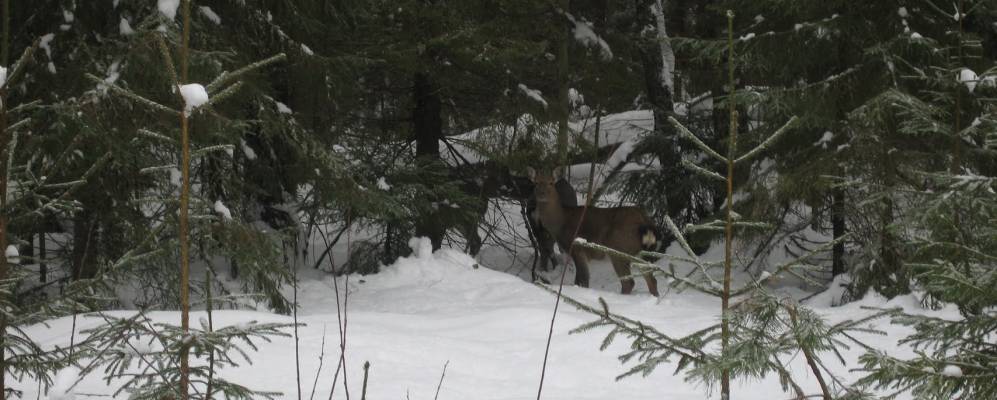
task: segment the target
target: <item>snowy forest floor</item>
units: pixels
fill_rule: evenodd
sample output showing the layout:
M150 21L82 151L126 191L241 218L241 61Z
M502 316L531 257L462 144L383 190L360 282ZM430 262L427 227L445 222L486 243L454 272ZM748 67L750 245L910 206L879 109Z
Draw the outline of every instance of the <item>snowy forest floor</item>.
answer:
M373 399L433 399L446 363L447 367L438 399L528 399L536 397L547 335L556 296L518 277L482 267L469 256L447 248L430 254L422 244L411 257L401 259L374 275L337 278L304 268L299 291L300 316L301 398L312 398L312 383L319 374L314 396L328 398L339 353L339 339L333 279L338 279L339 290L349 286L348 327L346 350L348 382L351 395L359 398L364 361L371 363L367 397ZM663 365L646 378L632 377L617 381L616 376L628 369L616 359L630 344L621 338L604 351L599 351L606 329L571 335L568 331L596 317L562 303L557 316L543 391L545 399L700 399L717 397L717 392L685 381L682 375L673 375L674 365ZM618 295L618 282L607 265L595 264L593 289L565 286L565 295L594 306L602 296L614 312L642 321L676 337L698 330L719 320L719 300L692 291L668 292L659 299L651 296L639 285L636 295ZM252 353L253 364L220 371L222 376L258 390L283 392L285 398L297 398L294 339L282 337L261 344L258 353ZM859 318L875 312L865 307L902 307L910 311L955 319L959 313L950 308L934 311L923 310L914 296L904 296L888 301L874 294L840 307L830 307L829 295L813 296L809 304L830 323ZM900 357L912 355L910 350L896 344L908 332L907 328L891 325L888 320L876 320L870 324L888 335L861 335L866 343ZM29 334L45 346L69 346L73 318L63 318L27 328ZM776 377L762 381L738 381L733 391L735 399L787 399L794 396L783 392ZM251 321L291 323L291 317L262 312L228 310L214 312L215 328ZM855 360L865 350L854 347L841 350L847 364L843 365L830 354L823 354L825 361L845 383L860 377ZM99 376L89 376L73 390L78 395L106 395L114 392ZM817 384L810 374L801 354L790 361L792 371L809 393L817 393ZM27 400L38 396L36 382L14 383ZM155 321L176 323L179 319L177 312L155 312L149 316ZM77 333L101 323L101 318L83 317L77 321ZM325 337L323 368L318 370L324 333ZM133 311L115 311L110 315L127 316ZM336 398L346 398L340 385L336 390ZM205 315L197 311L190 319L197 321Z

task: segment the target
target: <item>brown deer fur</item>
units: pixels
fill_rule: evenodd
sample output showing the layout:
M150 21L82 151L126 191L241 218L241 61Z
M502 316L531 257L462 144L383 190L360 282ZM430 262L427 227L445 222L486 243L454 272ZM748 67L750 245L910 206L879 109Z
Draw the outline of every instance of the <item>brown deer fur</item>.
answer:
M563 253L569 251L576 267L576 276L575 283L586 288L589 280L588 259L604 259L605 253L572 244L576 237L628 254L637 256L642 249L654 248L658 241L651 223L642 210L636 207L619 207L605 208L573 206L563 206L554 185L559 172L556 168L553 174L540 173L529 167L528 174L535 187L534 195L537 203L537 217L545 228L556 240ZM635 284L630 275L630 261L617 257L610 257L614 269L621 281L621 292L626 295L631 292ZM648 272L643 275L651 294L658 296L656 278Z

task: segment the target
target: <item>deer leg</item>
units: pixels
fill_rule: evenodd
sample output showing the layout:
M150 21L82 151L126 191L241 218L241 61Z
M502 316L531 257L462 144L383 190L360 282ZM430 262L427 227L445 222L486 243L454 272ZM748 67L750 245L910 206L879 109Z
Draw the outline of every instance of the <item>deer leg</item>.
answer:
M467 224L469 225L464 227L464 233L466 241L466 253L472 256L477 256L481 249L483 243L478 231L478 226L475 224Z
M589 271L587 263L587 258L581 250L577 249L572 252L571 256L574 262L576 271L575 278L575 284L581 287L589 287ZM568 268L566 264L564 268Z
M635 286L635 283L633 279L629 277L630 273L630 262L626 260L613 257L611 259L614 269L614 270L621 281L621 294L630 294Z
M646 282L649 292L656 297L659 297L659 293L657 287L657 283L652 271L647 271L643 273L643 275Z

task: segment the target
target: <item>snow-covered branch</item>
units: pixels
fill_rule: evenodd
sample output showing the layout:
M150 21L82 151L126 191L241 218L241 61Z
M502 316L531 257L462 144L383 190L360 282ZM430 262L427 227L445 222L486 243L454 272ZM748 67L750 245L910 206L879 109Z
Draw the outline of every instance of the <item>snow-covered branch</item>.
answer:
M741 163L750 159L769 147L788 131L799 119L795 116L794 116L773 134L760 144L745 154L735 160L734 163L737 164Z
M709 155L725 163L727 162L727 158L721 155L699 139L696 135L689 131L686 127L673 117L669 116L668 121L678 129L681 134L691 141L702 150Z

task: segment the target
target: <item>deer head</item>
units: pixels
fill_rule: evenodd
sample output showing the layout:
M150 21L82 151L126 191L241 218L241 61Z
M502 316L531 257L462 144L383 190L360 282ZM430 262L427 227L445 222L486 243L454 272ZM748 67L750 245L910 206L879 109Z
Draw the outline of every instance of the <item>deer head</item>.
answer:
M528 167L527 171L529 179L535 184L534 193L535 198L538 204L551 203L560 205L560 197L555 187L557 177L562 175L562 167L557 167L550 173L537 171L531 167Z

